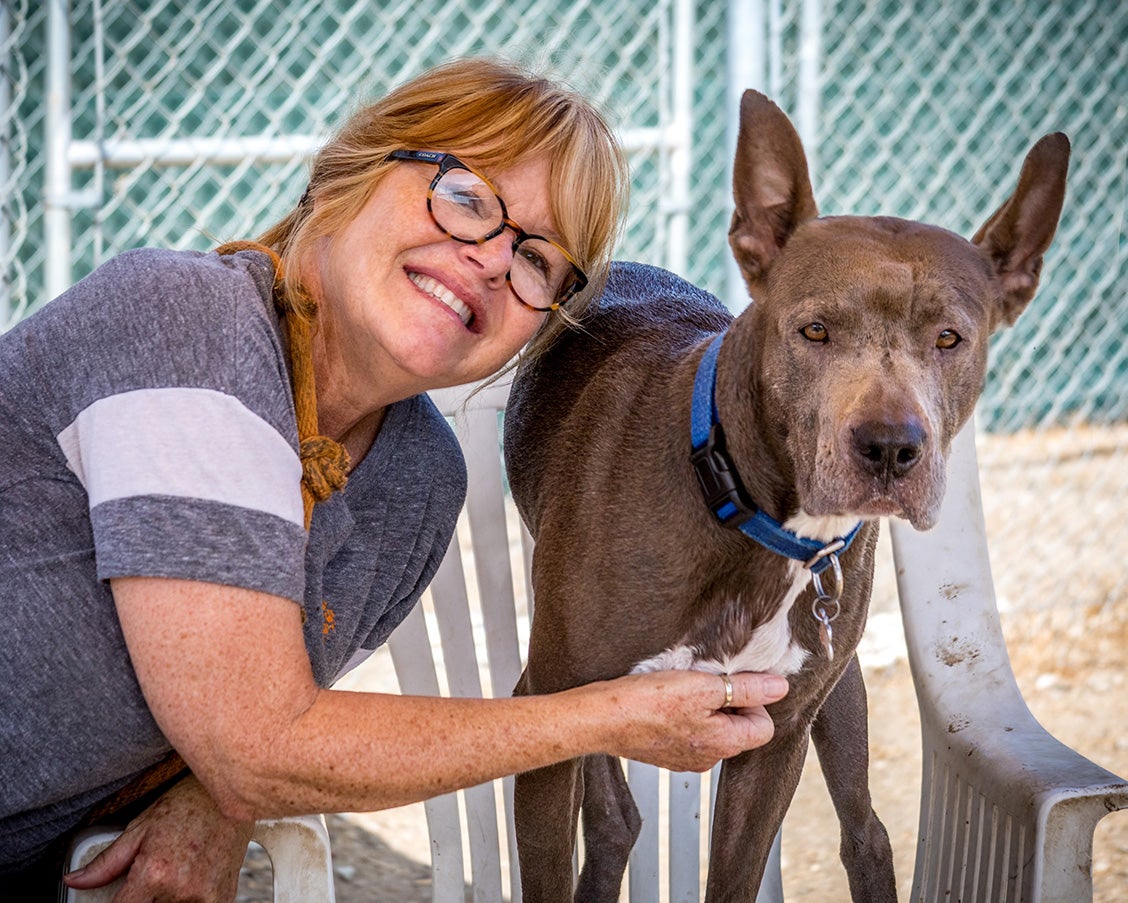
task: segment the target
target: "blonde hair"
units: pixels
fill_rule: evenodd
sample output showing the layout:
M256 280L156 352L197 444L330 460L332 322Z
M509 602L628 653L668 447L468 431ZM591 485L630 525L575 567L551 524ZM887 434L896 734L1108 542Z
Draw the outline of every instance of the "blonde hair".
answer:
M297 283L298 261L315 240L334 234L356 217L392 164L388 154L399 149L434 150L453 153L477 168L501 170L546 154L550 161L550 203L555 226L563 244L589 276L589 286L545 322L524 352L535 356L570 324L579 320L603 286L626 201L628 178L625 158L607 123L596 109L579 94L509 63L490 59L468 59L448 63L416 77L354 114L313 159L308 190L296 208L258 238L282 258L283 291L297 299L303 292Z

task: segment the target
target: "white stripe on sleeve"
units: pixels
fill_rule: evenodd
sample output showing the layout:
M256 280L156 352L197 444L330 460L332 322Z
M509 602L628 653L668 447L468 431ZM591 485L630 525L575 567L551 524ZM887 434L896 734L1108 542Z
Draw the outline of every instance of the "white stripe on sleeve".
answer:
M102 398L88 406L56 437L69 466L87 490L91 508L106 501L138 496L161 495L209 500L265 512L302 526L304 522L300 490L301 466L297 454L277 430L233 396L211 389L177 387L134 390Z

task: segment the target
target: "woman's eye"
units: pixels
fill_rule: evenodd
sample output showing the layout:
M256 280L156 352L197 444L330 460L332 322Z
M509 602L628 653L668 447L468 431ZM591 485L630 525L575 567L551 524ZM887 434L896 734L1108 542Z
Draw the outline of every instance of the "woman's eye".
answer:
M529 247L527 242L523 242L518 247L518 252L524 259L528 263L541 275L547 278L550 272L551 267L548 261L544 256L534 249Z
M954 348L962 341L962 337L958 333L953 330L946 329L941 332L936 341L936 347L943 350L948 350Z
M824 325L818 322L814 322L803 327L799 332L807 339L813 342L824 343L828 341L829 337L828 331Z
M449 193L445 199L457 208L461 214L487 219L493 212L487 198L482 194L467 190Z

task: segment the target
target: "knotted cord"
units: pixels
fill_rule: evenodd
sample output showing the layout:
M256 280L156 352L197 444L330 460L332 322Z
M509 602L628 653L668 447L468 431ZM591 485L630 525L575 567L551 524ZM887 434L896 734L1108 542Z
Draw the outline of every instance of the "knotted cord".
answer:
M299 453L302 466L301 486L305 529L309 531L314 503L328 498L346 485L350 462L348 452L333 439L319 434L312 350L313 327L318 307L314 299L300 286L286 284L280 255L271 248L253 241L227 242L215 249L221 256L249 249L268 255L274 265L273 302L284 318L288 334L292 390L299 438Z

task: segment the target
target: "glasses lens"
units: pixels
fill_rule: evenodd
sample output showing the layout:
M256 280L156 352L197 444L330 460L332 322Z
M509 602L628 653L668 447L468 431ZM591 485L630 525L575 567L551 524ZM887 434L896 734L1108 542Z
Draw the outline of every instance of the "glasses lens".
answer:
M510 273L510 280L516 294L529 306L541 309L549 309L554 304L565 299L577 281L575 269L562 250L550 241L537 238L527 238L519 243L515 251Z
M456 238L466 241L476 241L483 238L500 225L503 219L501 203L489 185L473 172L461 169L452 169L443 175L432 191L431 200L432 215L441 228Z
M432 189L430 200L431 213L436 223L447 233L457 239L468 242L477 242L501 231L506 218L503 205L489 184L476 174L466 169L454 168L444 173ZM515 248L509 276L511 286L522 302L531 307L546 310L565 300L574 289L585 281L560 247L545 239L529 237L521 241Z

